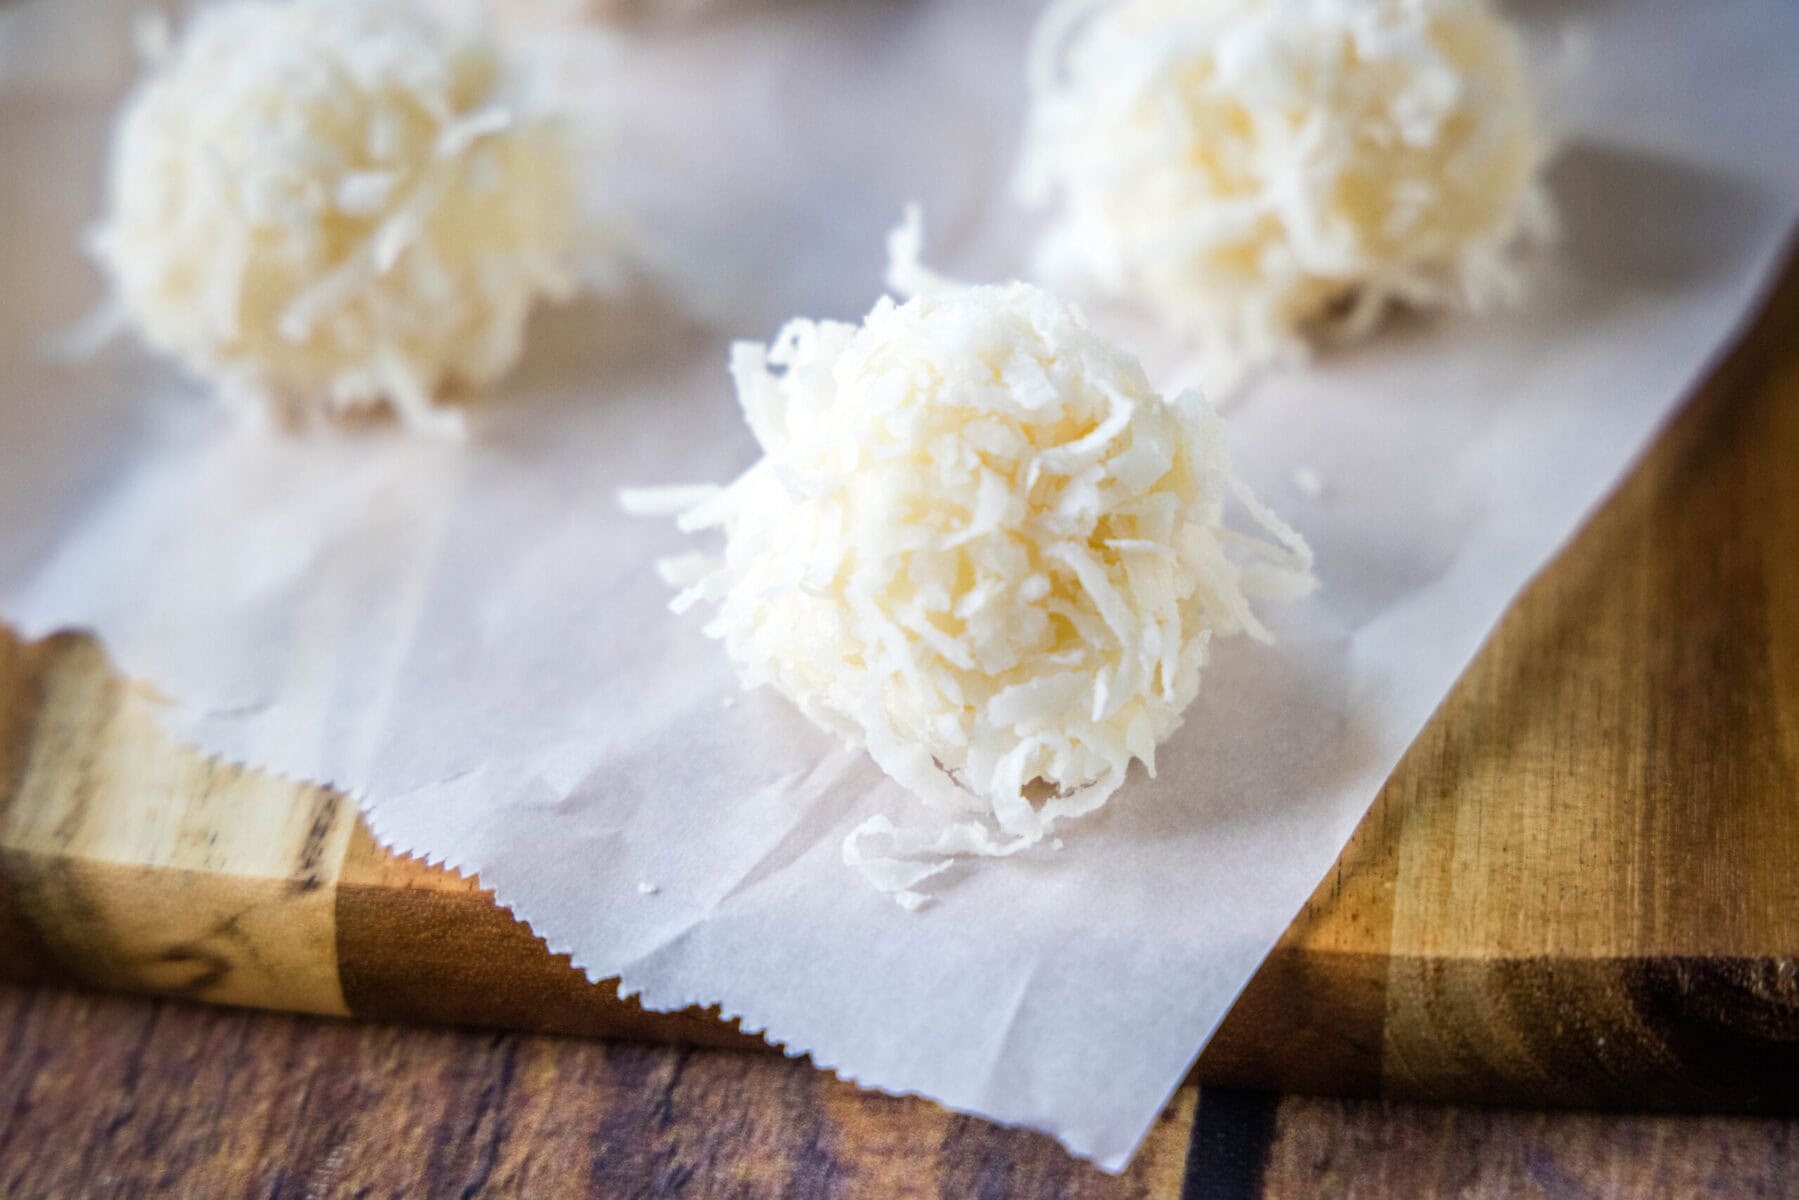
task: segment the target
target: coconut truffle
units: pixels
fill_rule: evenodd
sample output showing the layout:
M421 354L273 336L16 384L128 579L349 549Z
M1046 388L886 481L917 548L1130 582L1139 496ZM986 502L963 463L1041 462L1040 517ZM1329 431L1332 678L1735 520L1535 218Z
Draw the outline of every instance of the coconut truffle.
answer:
M1038 842L1060 822L1098 809L1119 787L1133 758L1153 771L1155 752L1195 697L1212 639L1241 632L1267 639L1250 601L1306 591L1311 557L1302 540L1258 505L1229 470L1218 420L1196 392L1163 399L1134 358L1092 330L1074 308L1034 285L962 286L938 280L908 260L917 230L901 231L894 280L925 288L904 303L883 297L859 325L793 320L771 346L738 344L731 366L743 412L764 457L726 489L626 495L627 508L682 510L681 528L723 530L723 559L692 556L665 564L665 577L685 587L672 606L716 605L707 633L722 639L746 687L771 686L918 796L966 819L916 838L878 818L859 829L845 849L850 861L907 904L922 899L911 887L962 853L1007 854ZM1226 531L1225 508L1234 497L1272 540Z
M537 299L568 297L578 217L574 156L568 132L548 114L536 78L508 59L475 27L397 0L295 0L291 3L242 3L204 10L128 101L115 130L109 181L110 212L92 242L122 308L149 344L215 382L228 398L335 415L387 405L409 425L455 430L458 414L439 405L444 388L488 384L518 359L527 314Z
M1549 224L1539 178L1548 151L1519 38L1485 0L1064 0L1045 14L1032 55L1032 114L1019 187L1027 201L1061 197L1060 215L1041 246L1040 267L1047 276L1135 297L1196 342L1213 379L1233 382L1250 368L1303 354L1311 341L1364 336L1390 305L1480 307L1518 291L1517 250Z

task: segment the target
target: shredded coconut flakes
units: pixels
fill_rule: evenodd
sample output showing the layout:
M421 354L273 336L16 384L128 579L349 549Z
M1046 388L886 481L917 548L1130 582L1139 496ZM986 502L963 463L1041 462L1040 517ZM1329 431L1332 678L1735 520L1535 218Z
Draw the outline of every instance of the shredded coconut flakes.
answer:
M707 632L723 641L746 687L772 685L819 725L867 751L884 772L947 816L923 833L875 815L845 842L844 860L909 909L925 901L918 885L966 856L1009 856L1039 843L1061 823L1098 810L1119 787L1133 758L1153 771L1155 747L1175 729L1196 692L1212 638L1242 632L1267 640L1250 601L1298 597L1313 586L1305 542L1253 499L1228 467L1218 419L1195 392L1162 399L1133 357L1096 334L1070 305L1031 285L957 286L918 267L916 211L893 240L890 278L925 286L904 303L883 297L860 325L793 320L771 345L736 345L731 364L743 412L765 456L717 496L678 489L669 498L689 500L681 527L721 529L725 552L673 602L714 608ZM1222 522L1232 499L1244 506L1263 537L1227 531ZM664 507L653 494L630 492L626 506L641 513ZM692 578L687 559L664 575Z

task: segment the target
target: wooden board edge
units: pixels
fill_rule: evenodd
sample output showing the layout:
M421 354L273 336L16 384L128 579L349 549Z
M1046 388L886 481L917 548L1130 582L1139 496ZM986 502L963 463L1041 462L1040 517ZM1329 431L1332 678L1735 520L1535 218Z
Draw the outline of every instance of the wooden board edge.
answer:
M1268 956L1190 1075L1204 1087L1562 1107L1799 1113L1799 957L1407 958L1282 945ZM340 880L328 937L315 929L305 940L307 958L296 958L290 927L274 924L289 941L273 959L247 938L253 928L165 945L70 935L68 921L41 923L43 895L21 897L19 879L77 878L82 896L104 895L109 910L170 903L170 872L123 864L23 862L19 851L0 851L0 981L78 986L213 1003L406 1022L765 1050L770 1046L707 1009L655 1014L618 995L617 980L591 983L483 891L393 887ZM282 902L285 880L208 877L210 902L250 910Z

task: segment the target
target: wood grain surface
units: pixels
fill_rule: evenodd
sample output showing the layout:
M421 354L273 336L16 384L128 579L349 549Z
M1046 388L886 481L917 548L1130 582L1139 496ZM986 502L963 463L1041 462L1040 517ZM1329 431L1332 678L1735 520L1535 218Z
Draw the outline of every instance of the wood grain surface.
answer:
M1241 999L1196 1069L1200 1081L1234 1086L1543 1104L1799 1112L1799 700L1799 272L1789 270L1773 302L1618 492L1516 604L1395 773L1351 843ZM648 1015L579 978L470 882L385 854L359 829L341 797L206 762L156 733L153 697L116 679L93 643L66 635L31 647L0 637L0 973L239 1004L553 1031L730 1043L748 1040L704 1014Z
M1464 1200L1790 1197L1799 1165L1799 1122L1763 1119L1556 1114L1265 1096L1183 1088L1128 1172L1114 1179L1068 1157L1049 1138L947 1113L923 1101L866 1094L785 1059L715 1050L337 1022L44 989L0 988L0 1194L13 1200L149 1197L383 1198L490 1197L703 1198L707 1200L1005 1200L1176 1200L1460 1197Z

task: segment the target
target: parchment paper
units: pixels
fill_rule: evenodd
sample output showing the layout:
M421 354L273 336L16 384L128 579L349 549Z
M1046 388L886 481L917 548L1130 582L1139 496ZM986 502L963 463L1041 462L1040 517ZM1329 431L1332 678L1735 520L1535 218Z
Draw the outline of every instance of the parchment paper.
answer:
M1233 413L1232 443L1244 475L1316 546L1323 586L1314 600L1274 614L1280 650L1225 644L1154 782L1136 772L1104 816L1066 832L1066 847L950 875L927 910L906 914L839 864L841 835L870 813L916 811L877 771L764 694L742 696L697 616L673 618L649 564L685 539L616 509L618 486L729 479L754 457L723 370L729 337L769 337L787 316L858 318L878 294L882 236L910 198L926 204L928 258L965 279L1012 275L1025 264L1027 228L1005 196L1020 120L1027 0L872 0L803 4L624 40L611 54L578 37L562 44L583 112L616 116L615 157L594 169L609 203L635 223L639 260L630 292L547 314L535 323L528 362L455 447L372 429L285 440L231 424L192 384L127 343L73 368L44 360L35 340L98 303L101 290L75 249L79 225L97 214L105 120L126 82L127 5L99 0L37 0L0 10L0 614L31 636L73 626L98 631L119 666L172 698L168 727L215 754L351 790L392 846L472 872L594 978L618 975L654 1009L710 1002L850 1079L1051 1132L1075 1152L1117 1169L1509 600L1616 480L1747 312L1776 255L1799 196L1799 6L1650 1L1530 6L1519 14L1547 48L1567 23L1587 29L1591 63L1557 101L1569 146L1553 180L1568 232L1531 305L1494 319L1418 322L1311 370L1272 378ZM1127 329L1157 374L1182 357L1140 329ZM1315 499L1290 483L1301 466L1326 482Z

